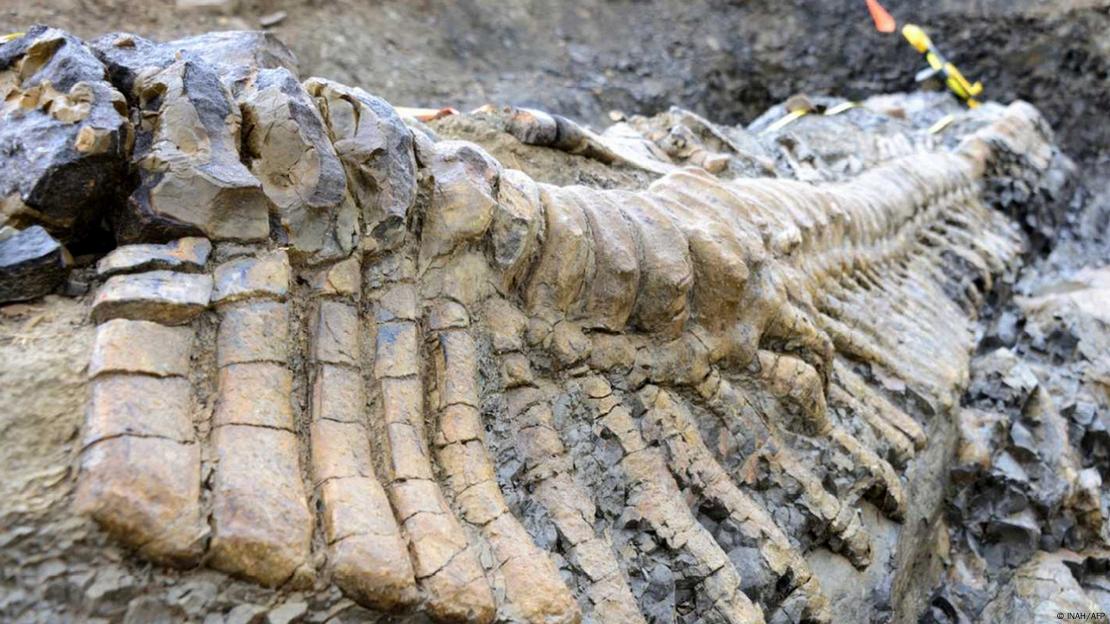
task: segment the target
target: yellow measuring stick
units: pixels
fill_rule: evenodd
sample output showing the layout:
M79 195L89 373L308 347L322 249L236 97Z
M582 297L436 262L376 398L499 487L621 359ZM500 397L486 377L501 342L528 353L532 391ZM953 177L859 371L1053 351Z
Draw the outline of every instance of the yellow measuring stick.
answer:
M780 118L759 133L763 135L780 130L810 112L804 108L800 108L792 111ZM851 109L856 108L861 106L860 102L846 101L825 110L823 116L834 116Z
M845 101L824 111L824 116L833 116L844 112L851 109L859 107L861 103L849 101Z
M807 114L807 110L799 109L789 113L776 121L759 133L762 135L779 130L788 125L797 119Z
M971 108L976 108L980 104L974 97L983 92L983 85L979 82L972 83L950 62L942 55L925 32L919 26L912 24L906 24L902 29L902 33L905 38L916 50L924 55L930 69L919 73L917 77L918 81L925 79L934 74L942 73L947 87Z

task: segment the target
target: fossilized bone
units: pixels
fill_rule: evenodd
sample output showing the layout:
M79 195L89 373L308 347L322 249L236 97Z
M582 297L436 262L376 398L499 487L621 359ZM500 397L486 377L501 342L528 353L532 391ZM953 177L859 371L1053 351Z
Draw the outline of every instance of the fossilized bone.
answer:
M693 168L666 175L642 192L553 187L501 166L472 143L423 140L415 152L430 199L391 202L395 232L337 262L309 263L278 246L216 243L216 259L200 254L188 273L120 262L92 304L98 330L78 504L118 538L157 562L207 565L266 584L305 583L314 576L310 494L321 502L325 574L360 603L385 610L419 607L441 620L575 621L585 611L599 621L635 621L641 616L612 533L626 521L683 562L677 567L696 590L699 615L707 621L759 622L765 609L790 609L810 621L828 621L826 601L801 552L822 542L862 567L871 553L853 501L866 493L892 518L901 518L905 495L897 470L927 442L921 425L858 372L895 378L941 413L966 377L969 314L991 278L1013 263L1021 243L1014 225L980 201L978 184L996 154L1040 139L1035 111L1017 104L955 151L896 158L846 182L816 186L785 180L721 180ZM735 525L772 584L749 591L717 540L691 511L682 491ZM573 591L514 515L503 486L546 510L561 541ZM591 502L594 475L575 456L591 444L608 456L628 505L616 518ZM524 464L507 480L496 471L506 443ZM981 282L967 285L968 271L945 272L949 254ZM312 94L341 88L313 81ZM826 489L828 480L850 484L838 493ZM195 404L215 388L215 405ZM950 285L970 300L949 300ZM202 465L214 473L202 489ZM335 133L336 103L328 102Z
M864 497L896 521L907 507L900 470L927 444L925 416L945 417L966 378L972 319L993 279L1016 263L1023 242L1015 224L983 202L983 181L1043 173L1050 137L1042 119L1025 103L978 113L995 116L954 148L874 153L860 175L817 185L787 179L715 177L722 161L702 148L648 147L623 160L664 175L641 191L546 185L501 164L471 142L439 141L407 127L387 103L364 92L317 78L300 85L280 52L246 62L218 47L185 44L170 55L131 35L111 35L92 46L139 113L132 159L140 183L114 224L121 239L147 243L122 246L100 262L101 284L91 308L97 327L76 504L119 541L161 565L205 565L272 587L332 582L362 605L389 611L420 610L441 621L643 622L648 564L660 560L684 592L682 619L758 623L775 611L801 621L829 622L828 601L803 554L824 545L864 568L873 555L858 509ZM618 157L629 143L584 133L579 151ZM716 141L741 157L742 149L717 132ZM704 167L680 167L663 152ZM40 43L58 35L36 29Z

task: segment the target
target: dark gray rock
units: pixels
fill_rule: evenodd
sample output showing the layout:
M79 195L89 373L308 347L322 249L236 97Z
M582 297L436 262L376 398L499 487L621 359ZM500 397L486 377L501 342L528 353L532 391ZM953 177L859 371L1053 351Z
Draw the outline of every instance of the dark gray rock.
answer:
M155 42L130 33L113 33L101 36L89 44L108 68L113 82L126 93L130 93L136 78L144 68L163 69L183 57L214 68L229 85L248 76L251 70L285 68L295 75L299 72L297 58L286 46L270 33L262 31L225 31L208 33L164 43Z
M285 69L295 76L299 74L298 61L292 51L273 34L265 31L225 31L207 33L170 42L164 45L172 50L194 56L198 59L222 68Z
M1040 530L1033 511L1026 509L1021 512L994 519L988 523L985 532L986 542L984 555L988 562L996 566L1007 565L1014 566L1027 561L1038 548L1039 544Z
M200 234L214 239L257 240L268 238L271 203L260 182L242 162L239 150L243 121L235 95L276 71L296 84L297 61L291 52L272 35L262 32L235 31L206 34L161 44L132 34L118 33L102 36L91 44L110 72L113 81L122 88L144 120L138 131L134 160L141 182L115 220L117 237L122 242L159 241ZM310 102L302 92L301 99Z
M138 186L114 217L117 242L161 242L185 236L201 235L217 239L256 240L269 237L269 203L259 182L241 162L239 150L241 114L215 66L195 53L178 52L174 45L156 43L131 34L114 34L97 39L92 45L107 66L114 82L123 89L142 121L137 130L133 161L139 180Z
M123 624L170 624L183 621L187 616L180 606L168 604L160 599L149 596L143 596L130 603L123 619Z
M0 212L11 225L41 224L65 242L85 233L102 219L101 207L112 202L127 185L127 165L132 137L125 98L108 82L105 67L85 44L65 31L36 25L21 37L0 46L0 98L5 102L0 130Z
M1015 451L1019 454L1021 459L1025 461L1034 461L1037 457L1037 443L1032 433L1029 429L1019 422L1014 422L1011 426L1010 432L1011 444Z
M53 292L65 279L67 271L67 253L62 245L50 236L45 229L39 226L33 226L21 231L8 228L0 229L0 304L31 299Z
M91 288L90 276L87 271L70 271L64 285L61 290L62 294L69 297L79 297L88 293Z
M761 590L774 586L775 579L761 559L761 554L756 546L739 546L728 551L728 557L736 568L743 583L742 588L746 594L755 601L760 602L766 601L774 597L761 595Z
M308 611L308 607L307 603L299 601L292 601L284 603L268 612L267 619L267 624L290 624L301 621L303 617Z
M226 624L260 624L264 621L267 612L265 608L258 605L250 604L240 604L231 609L227 614L226 620Z

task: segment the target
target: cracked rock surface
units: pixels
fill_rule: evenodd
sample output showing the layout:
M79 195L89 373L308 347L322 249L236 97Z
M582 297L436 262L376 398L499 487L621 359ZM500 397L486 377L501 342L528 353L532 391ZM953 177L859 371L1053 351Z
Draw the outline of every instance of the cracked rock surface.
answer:
M0 213L4 222L19 227L37 222L64 240L84 228L99 226L99 204L111 201L126 184L127 165L133 134L124 97L109 80L106 69L87 44L64 31L37 25L20 38L2 45L0 53L0 90L2 94L4 123L0 128L0 166L5 172L0 179Z

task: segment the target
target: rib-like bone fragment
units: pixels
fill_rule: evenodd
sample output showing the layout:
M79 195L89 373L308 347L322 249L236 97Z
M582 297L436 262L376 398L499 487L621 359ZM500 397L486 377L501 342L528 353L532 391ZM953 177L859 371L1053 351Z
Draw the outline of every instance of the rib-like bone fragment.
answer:
M725 509L741 528L746 539L752 541L759 554L760 564L778 579L775 590L783 594L782 601L799 600L802 604L801 615L812 622L829 622L828 599L822 594L819 583L802 556L756 502L741 491L718 463L704 443L689 416L673 396L661 389L650 386L641 391L640 398L647 409L642 428L646 439L659 443L667 449L673 472L679 481L692 484L702 496ZM766 597L763 605L768 601L775 598ZM781 582L789 583L784 589Z
M309 561L313 522L306 500L292 406L292 372L285 366L284 332L258 335L261 345L247 351L244 359L257 361L234 363L228 347L241 336L222 335L217 341L224 346L219 374L218 397L212 424L211 444L217 461L213 483L212 538L209 554L211 566L274 587L291 579ZM289 284L289 267L284 251L232 260L215 268L217 302L246 302L226 311L218 333L238 332L243 326L266 322L270 320L270 310L253 304L272 297L282 307ZM277 319L287 318L286 313L278 313Z
M550 560L536 546L515 517L511 514L495 479L493 464L483 441L479 410L476 345L466 329L445 329L435 333L434 355L440 429L434 437L438 462L445 474L445 483L465 521L478 529L493 551L497 575L504 588L505 601L500 610L502 619L553 622L577 622L580 618L579 610Z
M490 622L496 614L494 599L474 548L445 499L433 475L424 415L424 390L419 359L420 349L419 328L415 320L416 310L407 306L391 307L398 299L415 303L411 281L395 282L384 291L374 304L374 316L389 320L377 324L374 372L376 391L379 396L381 425L385 435L385 487L409 544L415 576L430 615L440 620Z
M145 273L115 276L109 279L98 292L92 305L92 315L99 323L115 318L155 321L167 325L179 325L189 322L206 309L212 289L212 280L210 276L177 273L166 271L154 271Z
M712 607L704 614L707 621L752 624L764 622L762 610L741 591L741 578L727 556L702 525L698 523L684 503L680 492L659 450L647 445L629 411L613 393L611 387L603 378L594 376L583 380L583 389L596 413L598 425L617 439L624 453L619 464L628 479L629 502L670 548L685 551L692 559L688 575L693 576Z
M587 580L585 611L599 621L644 622L614 553L611 539L603 532L596 531L591 521L596 517L597 511L587 490L572 477L573 465L555 427L550 407L536 388L513 390L508 394L510 422L526 463L526 480L534 486L532 494L549 512L558 531L569 544L569 560Z
M97 520L111 534L153 560L179 565L192 565L201 554L205 532L200 509L200 450L194 432L192 387L186 377L194 335L193 327L167 327L155 321L179 323L205 309L211 278L159 271L155 280L150 274L114 277L115 283L106 284L96 300L100 318L119 317L99 325L90 370L90 394L81 455L81 474L75 498L76 508Z
M720 419L722 426L732 434L735 439L748 441L754 452L738 452L743 461L741 480L755 480L765 475L796 497L798 509L826 532L834 550L844 553L858 568L870 562L870 540L862 530L854 510L840 502L825 490L821 482L809 468L800 463L793 453L776 434L766 429L751 413L753 409L746 399L727 379L721 378L715 385L705 384L699 387L708 409Z
M312 480L323 505L324 531L328 549L328 564L335 583L349 596L364 605L388 611L412 606L418 599L412 563L386 493L376 475L371 456L366 403L360 353L362 320L350 299L360 294L356 265L355 274L345 281L338 276L324 283L332 287L314 291L317 309L311 325L312 336L310 349L315 378L311 392ZM336 282L351 282L347 287L336 288ZM346 295L336 300L327 295Z

